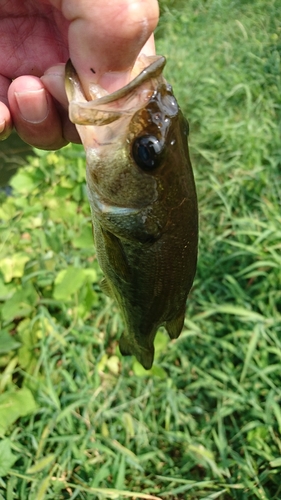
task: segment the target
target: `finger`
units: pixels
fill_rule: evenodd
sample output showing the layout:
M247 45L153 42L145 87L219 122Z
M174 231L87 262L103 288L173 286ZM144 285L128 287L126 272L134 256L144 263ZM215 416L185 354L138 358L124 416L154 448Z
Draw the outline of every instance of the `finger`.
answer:
M41 78L41 80L44 86L53 97L60 105L59 110L63 126L63 136L70 142L81 143L81 141L76 128L75 125L70 122L68 112L68 100L66 95L65 86L65 64L60 64L50 67Z
M0 75L0 141L5 140L10 134L12 130L12 123L11 116L10 112L8 108L8 103L7 94L10 83L10 80Z
M145 44L142 48L140 52L142 54L144 54L148 56L151 55L155 55L155 46L154 35L152 34L149 38Z
M0 141L2 141L8 138L12 131L12 124L10 112L8 108L4 103L0 102Z
M65 86L65 64L61 63L47 69L41 79L45 87L60 104L66 111L68 108L68 100L66 95Z
M68 137L64 135L65 130L63 128L64 120L62 111L60 112L56 106L52 97L39 78L31 76L23 76L14 80L11 84L8 91L9 106L15 128L22 139L26 142L38 148L47 149L58 149L68 143Z
M130 72L139 53L151 35L158 22L159 12L157 0L112 0L108 2L101 0L85 0L77 2L76 0L49 0L55 5L61 7L63 15L70 22L69 33L69 46L70 56L85 89L87 89L90 82L98 83L109 91L116 90L111 86L121 87L130 81ZM114 79L107 77L114 72ZM110 85L108 89L108 80Z

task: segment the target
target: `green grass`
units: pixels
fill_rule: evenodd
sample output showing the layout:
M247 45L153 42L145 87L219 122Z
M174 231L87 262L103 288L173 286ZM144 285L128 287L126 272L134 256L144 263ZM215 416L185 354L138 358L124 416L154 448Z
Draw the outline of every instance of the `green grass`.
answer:
M100 292L98 283L101 277L92 243L89 208L85 192L83 151L77 146L70 146L56 153L38 152L13 179L14 196L3 200L0 210L0 290L1 312L0 355L0 497L8 500L141 498L247 500L279 500L281 496L281 164L280 128L281 108L281 5L279 0L163 1L161 22L157 34L158 53L164 53L168 60L166 74L190 123L190 145L197 185L200 213L200 250L197 276L188 302L184 332L176 342L170 342L161 330L157 337L156 363L148 374L131 358L121 358L118 349L118 339L123 329L116 306Z

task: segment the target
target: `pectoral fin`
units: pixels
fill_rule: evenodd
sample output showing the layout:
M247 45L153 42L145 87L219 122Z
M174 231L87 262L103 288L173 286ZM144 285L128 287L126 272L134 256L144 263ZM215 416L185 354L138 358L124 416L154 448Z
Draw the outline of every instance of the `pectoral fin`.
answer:
M124 250L120 241L116 236L109 232L101 228L101 232L104 240L104 246L109 266L118 276L126 282L129 282L131 275L130 270Z

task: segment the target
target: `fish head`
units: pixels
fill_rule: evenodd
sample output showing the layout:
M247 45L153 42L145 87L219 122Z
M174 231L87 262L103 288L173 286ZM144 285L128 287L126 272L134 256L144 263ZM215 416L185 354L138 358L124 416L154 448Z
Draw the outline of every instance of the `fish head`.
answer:
M163 56L148 56L141 55L136 64L135 71L138 75L126 86L108 95L99 85L90 85L88 93L92 99L87 99L75 70L70 61L66 65L66 89L69 102L69 118L76 126L86 153L88 193L92 210L101 217L110 219L114 224L119 217L126 215L132 219L135 214L138 226L137 235L141 239L140 234L151 233L156 237L167 222L168 211L167 204L172 192L175 176L174 165L177 159L172 157L179 152L178 135L182 135L182 142L186 142L187 126L170 86L165 80L162 74L166 61ZM152 208L157 205L157 215L150 216ZM161 206L161 201L166 198L165 207ZM144 224L140 230L141 220Z

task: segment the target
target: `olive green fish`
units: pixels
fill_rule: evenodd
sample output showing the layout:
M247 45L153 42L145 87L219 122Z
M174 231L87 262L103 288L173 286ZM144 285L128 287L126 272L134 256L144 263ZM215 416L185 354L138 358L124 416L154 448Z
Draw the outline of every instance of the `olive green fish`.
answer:
M134 354L145 369L151 369L154 357L154 339L159 326L164 325L171 339L178 338L183 326L187 296L192 285L196 269L198 233L198 217L195 185L187 146L188 124L179 108L171 88L162 75L166 60L161 56L141 56L137 63L139 73L127 86L109 95L97 85L90 85L87 99L71 61L66 64L66 90L69 102L69 113L71 121L76 125L86 152L87 168L87 181L98 261L105 276L101 286L104 292L116 300L123 316L125 328L120 340L120 350L123 355Z

